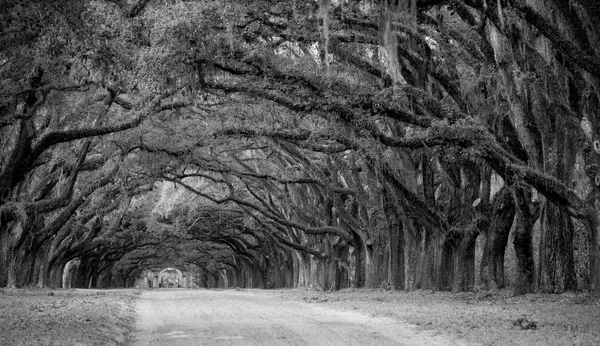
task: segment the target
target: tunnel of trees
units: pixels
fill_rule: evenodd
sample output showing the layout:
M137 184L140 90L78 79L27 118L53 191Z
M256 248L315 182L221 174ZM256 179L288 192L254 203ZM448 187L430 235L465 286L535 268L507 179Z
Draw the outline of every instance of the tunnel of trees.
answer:
M171 266L198 273L199 287L312 287L329 291L350 287L463 291L508 288L516 293L582 291L600 292L600 272L598 239L600 200L600 5L594 0L291 0L287 1L169 0L132 0L28 1L4 0L0 20L0 287L61 287L66 276L71 287L129 287L144 270Z

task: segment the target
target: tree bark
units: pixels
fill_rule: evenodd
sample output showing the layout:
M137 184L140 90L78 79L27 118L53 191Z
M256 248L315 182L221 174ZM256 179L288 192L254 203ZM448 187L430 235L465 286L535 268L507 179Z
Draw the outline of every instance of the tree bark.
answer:
M514 244L517 260L517 268L516 283L514 289L514 295L521 295L533 292L534 288L534 274L535 276L533 255L532 238L533 226L536 218L534 209L531 203L531 193L528 187L524 186L515 186L513 189L513 197L515 201L516 211L516 222Z
M7 239L6 250L6 288L17 288L17 273L18 269L17 264L17 245L23 235L24 231L23 225L23 221L17 221L12 228L11 226Z
M336 284L336 291L341 289L350 287L349 276L349 262L348 264L349 250L350 246L345 243L336 249L336 266L338 273Z
M458 250L455 254L455 266L456 274L454 279L453 290L455 292L460 292L471 291L474 289L475 281L475 248L476 240L478 236L478 232L472 230L463 235L458 246Z
M600 259L598 255L600 253L600 249L598 245L598 233L600 230L600 221L598 217L598 211L594 208L589 208L587 211L586 225L588 229L590 247L589 252L589 267L590 289L596 296L600 296Z
M354 279L353 288L361 288L365 286L365 246L360 236L353 232L353 237L354 259Z
M504 261L505 252L515 215L515 208L513 198L509 188L503 187L495 197L492 203L492 215L488 231L485 235L485 240L482 258L480 266L480 283L485 289L500 288L505 288Z
M546 202L542 213L540 241L539 246L539 265L537 273L537 285L540 290L547 293L562 293L566 291L573 291L577 289L577 282L575 274L575 268L573 248L572 244L574 229L572 221L569 215L550 202Z
M451 290L454 282L455 276L456 260L455 252L460 235L448 235L446 239L445 238L442 246L441 261L438 270L436 285L438 289L443 291L447 291Z
M440 242L441 235L423 227L420 230L421 239L418 245L420 249L418 266L417 269L417 273L416 288L429 289L434 289L436 286L437 269L441 253Z
M364 266L365 274L364 287L371 289L376 288L378 284L377 279L377 271L375 259L375 252L372 244L365 242L364 257Z
M301 287L301 272L300 267L301 265L298 252L298 251L293 250L292 252L293 280L293 288L297 288Z
M404 276L405 271L404 264L404 234L403 225L400 219L399 212L395 207L398 203L389 189L391 189L391 186L386 186L384 193L384 209L388 223L389 254L388 258L389 262L388 271L388 281L392 290L400 290L404 289Z

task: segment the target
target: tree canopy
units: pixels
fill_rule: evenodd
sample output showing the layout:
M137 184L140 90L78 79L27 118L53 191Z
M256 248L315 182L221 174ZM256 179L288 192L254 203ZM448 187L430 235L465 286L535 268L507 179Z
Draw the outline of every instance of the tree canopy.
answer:
M557 292L582 289L600 292L600 268L598 256L600 82L600 6L590 0L418 0L166 1L158 0L8 1L0 20L0 286L61 286L65 265L77 262L75 286L130 285L145 269L173 266L196 271L204 286L229 284L258 287L311 286L326 289L381 286L410 290L421 288L462 291L476 288L512 287L517 295L534 291Z

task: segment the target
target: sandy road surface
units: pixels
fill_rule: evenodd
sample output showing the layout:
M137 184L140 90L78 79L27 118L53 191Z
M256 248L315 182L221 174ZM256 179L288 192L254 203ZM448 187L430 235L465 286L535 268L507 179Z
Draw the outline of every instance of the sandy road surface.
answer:
M374 317L358 312L340 311L303 302L282 300L260 291L210 290L184 290L180 289L166 290L145 291L136 303L136 311L138 315L135 345L340 345L459 345L460 343L447 337L417 330L411 326L390 318Z

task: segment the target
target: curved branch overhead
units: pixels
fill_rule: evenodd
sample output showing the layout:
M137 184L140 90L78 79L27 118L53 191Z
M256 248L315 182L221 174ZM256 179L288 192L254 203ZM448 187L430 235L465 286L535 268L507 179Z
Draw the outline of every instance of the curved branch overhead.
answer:
M600 176L600 34L596 28L598 7L585 0L534 2L511 0L320 1L121 1L99 1L80 4L68 12L69 1L36 2L8 7L1 15L0 42L11 43L0 54L0 246L0 286L57 285L66 263L77 263L78 285L92 286L114 274L127 283L166 264L176 264L196 275L196 285L224 285L232 281L244 286L319 286L324 290L355 286L377 287L387 281L393 288L468 290L507 281L497 268L503 267L506 232L514 223L518 294L535 290L534 272L539 274L540 289L560 292L584 284L600 292L600 262L597 243ZM486 241L479 275L475 275L475 245L485 235ZM561 270L590 262L584 278L574 279ZM589 250L584 262L564 234L571 234ZM539 223L541 242L548 250L531 241L535 223ZM556 283L550 279L562 275L568 279ZM558 227L548 220L563 220Z

